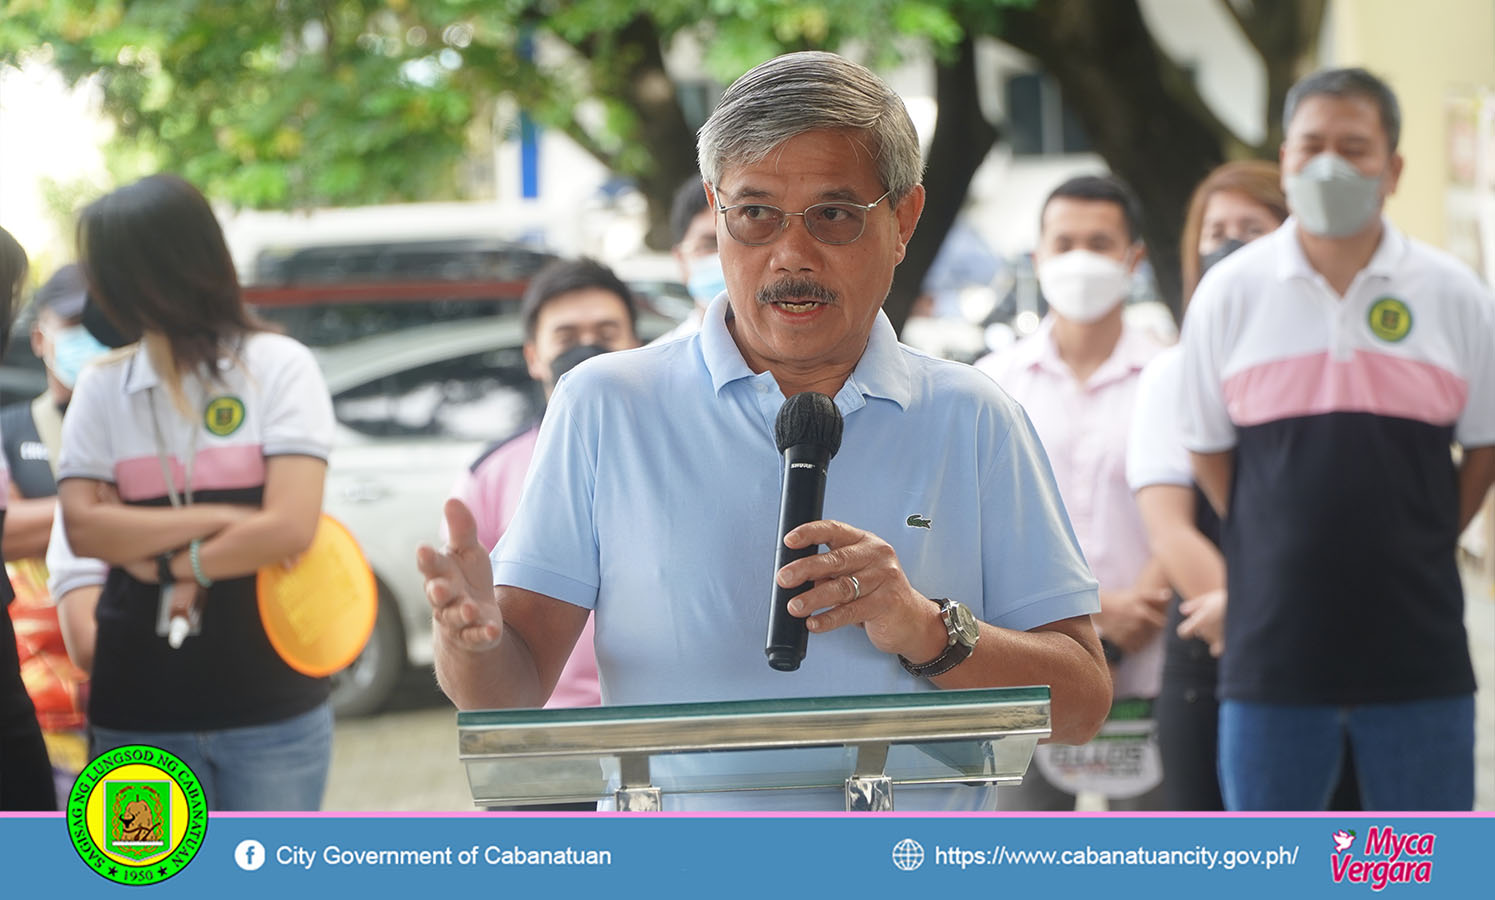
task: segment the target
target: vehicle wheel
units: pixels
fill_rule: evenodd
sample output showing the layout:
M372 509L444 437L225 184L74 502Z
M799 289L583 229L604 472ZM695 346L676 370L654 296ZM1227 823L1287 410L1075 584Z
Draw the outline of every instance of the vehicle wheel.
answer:
M369 716L383 707L406 667L405 635L398 608L381 589L375 626L365 647L351 665L332 676L331 704L335 715L341 717Z

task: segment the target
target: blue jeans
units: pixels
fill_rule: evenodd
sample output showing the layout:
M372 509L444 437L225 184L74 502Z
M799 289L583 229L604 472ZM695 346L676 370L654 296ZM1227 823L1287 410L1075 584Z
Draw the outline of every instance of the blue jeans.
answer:
M1339 778L1346 736L1355 760L1363 809L1404 811L1471 810L1474 802L1474 699L1471 694L1428 700L1350 706L1277 704L1227 700L1220 705L1220 776L1226 807L1233 811L1324 811Z
M174 754L189 766L202 783L209 809L231 811L315 811L320 807L331 759L333 717L329 705L325 702L307 713L263 725L195 732L163 732L120 730L95 726L92 730L92 752L95 756L121 745L139 744L154 746Z

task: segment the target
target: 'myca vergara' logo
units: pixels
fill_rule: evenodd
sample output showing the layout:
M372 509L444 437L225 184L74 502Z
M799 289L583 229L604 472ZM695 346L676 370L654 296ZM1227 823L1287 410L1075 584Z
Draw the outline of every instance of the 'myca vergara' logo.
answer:
M1356 859L1352 849L1355 832L1341 830L1333 835L1337 852L1331 853L1331 875L1335 883L1369 884L1374 891L1379 891L1389 884L1430 883L1435 839L1434 833L1395 835L1393 828L1373 826L1369 830L1363 846L1364 859Z

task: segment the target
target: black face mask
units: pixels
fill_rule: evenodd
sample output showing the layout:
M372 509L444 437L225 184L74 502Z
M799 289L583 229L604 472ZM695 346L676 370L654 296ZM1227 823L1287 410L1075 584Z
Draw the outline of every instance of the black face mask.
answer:
M570 348L554 359L550 365L552 380L552 385L559 381L560 377L582 362L593 357L608 352L605 348L594 344L579 344Z
M1209 254L1200 257L1200 273L1201 277L1212 267L1245 245L1245 242L1234 239L1228 239L1215 250Z

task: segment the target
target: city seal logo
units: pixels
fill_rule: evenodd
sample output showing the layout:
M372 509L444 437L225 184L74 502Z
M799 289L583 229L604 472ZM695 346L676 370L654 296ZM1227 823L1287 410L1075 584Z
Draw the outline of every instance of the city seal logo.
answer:
M1395 343L1404 339L1410 331L1413 323L1412 315L1408 307L1402 300L1392 297L1382 297L1371 305L1368 315L1368 324L1372 332L1377 338L1390 343Z
M190 768L174 755L153 746L131 745L110 750L95 759L80 773L69 795L66 819L69 836L82 861L102 877L121 884L140 885L159 883L181 871L195 857L205 837L208 810L202 786Z
M245 405L239 398L232 396L223 396L212 399L205 407L204 423L209 432L219 437L229 436L242 425L245 417Z

